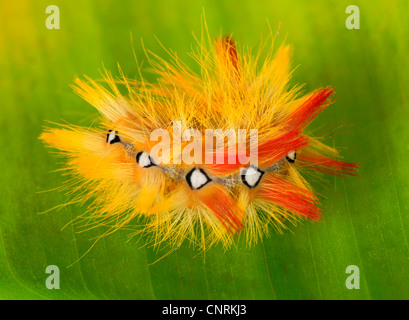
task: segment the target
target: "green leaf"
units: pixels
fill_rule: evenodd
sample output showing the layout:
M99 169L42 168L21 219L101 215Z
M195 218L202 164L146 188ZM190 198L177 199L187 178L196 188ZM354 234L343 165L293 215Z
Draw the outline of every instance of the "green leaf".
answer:
M47 0L34 1L2 1L0 5L0 79L1 107L0 126L2 134L0 141L0 299L409 299L409 224L409 163L408 158L409 80L408 1L353 1L360 9L360 30L348 30L345 26L347 1L328 2L324 0L304 1L120 1L55 1L61 12L60 30L49 30L45 27ZM40 192L60 186L65 178L59 173L49 172L61 167L37 139L46 120L90 126L96 113L92 107L75 95L69 86L76 74L99 78L102 64L116 75L118 61L127 76L132 77L138 73L132 50L130 32L138 61L144 61L141 37L146 48L165 56L154 35L167 47L176 51L193 66L187 54L194 40L191 33L200 34L203 5L211 35L232 33L239 44L256 46L259 42L261 32L268 32L267 18L274 33L281 22L278 42L285 40L294 47L294 66L298 66L292 83L306 83L305 91L327 85L335 85L337 101L311 125L318 134L342 126L330 143L340 148L345 159L360 163L360 177L326 178L325 183L312 181L317 192L321 193L324 223L300 223L282 235L272 232L270 237L248 249L244 241L227 252L217 246L203 255L190 248L188 242L169 256L128 239L128 232L120 231L99 241L89 250L100 230L79 233L75 225L63 226L85 211L85 207L71 205L46 214L37 214L67 201L66 196L56 191ZM46 269L50 264L60 267L60 290L46 289ZM346 289L348 265L357 265L360 271L360 289Z

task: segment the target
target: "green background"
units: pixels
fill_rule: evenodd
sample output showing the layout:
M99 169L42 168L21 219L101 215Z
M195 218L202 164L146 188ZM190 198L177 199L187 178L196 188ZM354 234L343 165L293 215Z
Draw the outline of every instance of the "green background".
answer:
M216 0L198 1L0 1L0 129L0 298L5 299L409 299L408 209L409 189L408 133L409 37L409 1L353 1L360 9L360 31L345 28L346 8L352 1L220 1ZM360 163L360 177L327 178L325 184L313 182L315 188L323 195L324 223L301 223L282 235L274 233L250 249L244 243L226 252L217 246L202 256L185 244L182 248L154 264L164 254L128 240L127 231L121 231L103 239L77 263L70 265L88 250L99 230L79 234L73 225L61 230L64 225L84 211L85 207L69 206L59 211L41 215L36 214L66 201L65 194L57 192L37 193L60 185L65 177L51 171L60 167L59 160L53 157L38 139L46 120L89 126L96 114L93 108L73 93L69 86L75 75L98 78L103 65L117 75L118 61L127 76L132 77L138 73L132 50L131 32L138 61L144 60L140 37L148 49L166 57L155 36L168 48L175 50L193 66L186 53L194 42L192 31L200 35L203 6L211 36L232 33L239 44L257 46L262 32L268 32L267 18L274 31L281 22L279 42L285 38L294 48L294 66L298 66L292 83L306 83L305 91L326 85L335 85L337 101L311 125L316 130L344 125L339 133L330 143L340 148L345 159ZM58 265L61 273L60 290L48 290L45 285L47 265ZM60 7L60 30L47 30L45 8L52 3ZM360 290L348 290L345 285L347 265L357 265L360 270Z

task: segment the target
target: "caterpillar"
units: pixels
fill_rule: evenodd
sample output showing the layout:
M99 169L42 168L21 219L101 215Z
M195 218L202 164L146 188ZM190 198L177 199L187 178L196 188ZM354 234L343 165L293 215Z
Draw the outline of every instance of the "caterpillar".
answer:
M229 249L241 233L250 245L265 237L273 228L280 232L290 224L300 220L322 221L318 198L302 174L307 171L336 175L357 175L358 164L341 161L338 151L307 132L307 126L324 110L334 102L334 89L328 86L306 94L301 93L301 86L290 87L291 69L291 47L285 44L274 50L272 42L263 59L261 49L254 55L248 50L240 49L230 35L206 42L199 40L197 50L191 53L199 70L194 72L174 53L170 62L152 53L148 53L148 60L158 79L155 83L148 82L141 74L138 80L126 78L121 70L121 77L115 78L107 70L103 75L103 83L87 78L75 78L73 86L76 93L96 108L101 115L95 129L66 124L53 128L46 128L40 137L47 146L57 149L67 162L64 168L71 176L63 186L71 197L70 203L87 203L87 210L81 218L87 228L96 227L107 227L106 235L118 230L132 228L136 234L146 235L147 242L156 246L165 243L173 248L180 247L185 240L203 251L218 243ZM245 132L232 140L226 132ZM208 140L207 130L222 132ZM257 136L247 134L253 130ZM256 152L256 157L248 156Z

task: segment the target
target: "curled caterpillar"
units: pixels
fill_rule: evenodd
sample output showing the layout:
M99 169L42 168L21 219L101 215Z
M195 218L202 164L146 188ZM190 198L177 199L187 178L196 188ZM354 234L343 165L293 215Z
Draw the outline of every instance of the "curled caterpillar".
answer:
M256 242L274 227L278 230L286 227L286 221L293 222L300 219L321 220L321 213L316 196L300 173L304 169L336 175L356 175L357 164L340 161L337 151L306 133L306 127L326 108L331 104L334 91L331 87L322 88L301 96L299 86L289 89L290 71L290 48L284 44L275 53L271 47L262 64L259 60L260 54L240 53L232 37L225 37L208 44L199 43L199 50L193 55L201 70L196 74L174 55L172 64L158 57L148 59L159 78L155 85L144 80L115 79L107 72L104 77L109 89L89 78L75 80L74 90L101 113L100 128L91 129L70 125L46 129L40 137L47 145L60 150L67 159L66 169L73 177L64 185L73 195L72 202L91 202L83 218L88 226L103 226L108 228L107 234L122 228L134 227L136 233L147 234L147 239L156 245L166 242L174 248L178 247L187 239L203 250L219 242L228 249L240 233L244 233L249 244ZM125 86L127 93L123 95L118 88L119 84Z

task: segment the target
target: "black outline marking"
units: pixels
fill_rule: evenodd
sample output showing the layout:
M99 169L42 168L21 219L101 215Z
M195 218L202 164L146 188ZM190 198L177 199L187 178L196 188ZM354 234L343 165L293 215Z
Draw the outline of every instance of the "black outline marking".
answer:
M207 174L202 168L193 168L192 170L187 173L185 178L189 186L192 190L196 190L200 189L206 185L210 182L212 181ZM199 170L207 179L207 181L199 187L194 189L191 183L191 176L195 170Z
M142 168L148 168L153 166L157 166L156 165L153 161L149 154L148 155L150 161L150 165L146 166L140 166L139 163L140 156L144 153L147 153L144 151L139 151L141 152L137 153L136 157L136 161L138 165Z
M254 186L250 186L245 179L245 177L247 170L251 167L247 167L243 172L241 175L242 182L248 187L250 188L254 188L257 187L261 180L265 172L254 166L252 167L255 168L256 168L258 172L262 173L261 174L258 180Z
M291 163L294 163L297 155L296 151L294 151L294 159L289 158L288 155L286 157L287 161Z
M114 130L108 130L106 141L107 144L108 142L109 136L110 135L114 133L115 134L115 138L111 141L109 141L110 144L115 144L113 143L121 142L121 141L118 135L118 132Z

